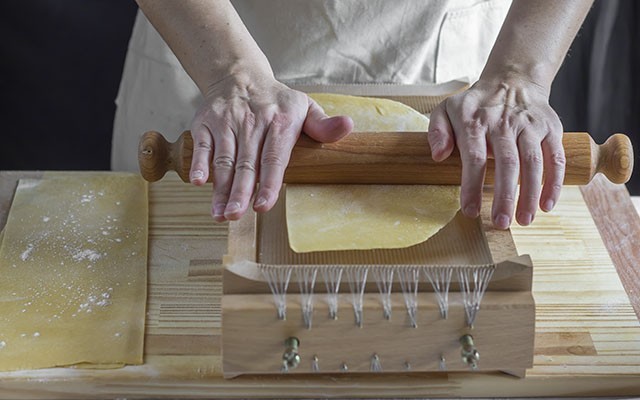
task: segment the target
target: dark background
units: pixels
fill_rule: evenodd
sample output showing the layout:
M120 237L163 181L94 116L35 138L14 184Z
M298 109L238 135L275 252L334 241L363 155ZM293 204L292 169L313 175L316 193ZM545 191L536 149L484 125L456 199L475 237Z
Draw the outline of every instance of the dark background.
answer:
M2 126L0 153L0 170L71 170L75 169L94 170L109 169L111 133L117 92L128 42L137 8L133 0L2 0L0 5L0 119ZM640 154L640 75L640 30L637 23L640 16L640 2L633 0L596 0L594 5L556 79L552 90L551 103L561 117L565 131L588 131L599 143L614 132L624 132L633 139L636 154ZM640 163L637 155L633 181L627 185L633 194L640 195Z

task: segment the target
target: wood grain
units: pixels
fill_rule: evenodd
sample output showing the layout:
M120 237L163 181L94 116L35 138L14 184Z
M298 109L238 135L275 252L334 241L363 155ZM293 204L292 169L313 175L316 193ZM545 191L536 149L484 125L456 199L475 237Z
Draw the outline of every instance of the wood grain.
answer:
M291 370L289 374L312 373L312 358L317 355L321 373L340 373L341 364L346 364L352 373L370 373L371 357L376 353L384 372L406 372L405 363L409 363L412 371L439 371L441 355L445 358L447 371L467 371L470 367L461 361L459 338L467 332L472 335L480 355L479 371L523 371L531 367L533 359L534 323L535 308L531 292L486 292L477 321L472 330L465 328L465 316L460 293L451 293L448 319L441 319L434 293L421 293L418 298L417 328L410 327L402 293L391 294L392 319L387 320L383 318L378 293L365 294L363 304L363 327L356 326L348 292L340 296L337 320L328 318L328 307L322 302L317 302L312 330L306 329L303 322L300 303L296 300L289 302L286 321L279 321L276 317L271 295L225 295L223 299L223 352L224 374L229 377L250 373L280 374L285 338L293 336L300 340L299 353L302 359L298 367Z
M595 222L613 261L638 318L640 317L640 218L634 207L627 190L624 185L616 185L609 182L602 176L598 176L587 186L581 187L581 191L588 205L592 217Z
M456 149L444 162L433 161L427 135L423 132L355 132L334 143L320 143L302 134L292 151L284 177L285 183L368 184L419 184L460 185L462 164L460 155ZM614 134L602 145L595 144L587 132L568 132L563 135L563 144L567 161L564 183L568 185L586 185L596 173L600 172L613 182L620 183L627 182L633 169L633 150L629 138L622 134ZM143 177L151 182L159 180L169 170L175 170L184 182L188 182L193 150L193 140L189 131L184 131L175 143L168 143L160 133L151 131L144 134L139 145L139 166ZM485 183L492 185L495 167L494 162L491 158L487 163ZM209 181L214 176L210 170Z
M150 186L150 218L151 223L148 314L144 365L104 371L65 369L51 369L0 374L0 398L101 398L170 397L174 398L285 397L392 397L623 396L640 395L640 325L600 235L578 188L566 187L556 210L548 214L540 213L532 226L525 228L514 226L512 232L519 253L531 253L534 265L534 295L537 306L534 366L523 380L496 373L476 374L470 372L419 374L387 374L370 377L345 374L325 376L250 376L223 380L219 347L221 320L220 300L222 292L218 261L226 249L227 226L212 224L209 216L211 188L198 188L183 184L173 177ZM19 173L1 172L0 177L0 222L7 210L8 199ZM193 260L212 260L204 274L188 274L194 267ZM605 202L614 202L607 192L602 192Z

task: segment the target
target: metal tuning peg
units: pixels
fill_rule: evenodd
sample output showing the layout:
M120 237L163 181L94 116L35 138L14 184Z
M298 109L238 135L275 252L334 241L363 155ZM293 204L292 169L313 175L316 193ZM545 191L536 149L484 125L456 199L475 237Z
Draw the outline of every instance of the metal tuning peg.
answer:
M285 349L282 358L282 371L287 372L291 369L296 368L300 364L301 360L298 350L300 343L299 339L295 337L289 337L284 341Z
M439 360L439 370L444 372L445 371L447 370L446 361L444 354L441 354Z
M472 335L466 334L459 338L459 341L462 347L461 353L462 361L466 364L473 370L478 370L478 363L480 355L475 346Z

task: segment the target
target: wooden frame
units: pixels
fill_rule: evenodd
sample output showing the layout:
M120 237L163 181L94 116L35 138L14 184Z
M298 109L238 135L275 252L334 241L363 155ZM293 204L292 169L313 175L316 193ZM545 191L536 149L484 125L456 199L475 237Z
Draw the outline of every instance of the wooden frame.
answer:
M262 259L273 261L275 257L265 257L266 252L286 253L285 249L275 249L288 246L286 240L276 240L286 229L282 205L276 205L271 215L259 216L251 212L229 226L228 252L224 259L222 311L223 319L222 332L223 373L226 379L244 374L282 374L282 355L286 351L285 340L292 336L300 340L299 354L302 360L298 368L286 370L289 374L310 373L343 373L345 368L350 372L366 373L378 371L372 366L373 358L377 356L384 372L431 372L443 370L441 358L445 360L444 369L448 371L464 371L470 368L461 361L461 346L458 339L470 333L483 357L477 368L481 371L504 371L522 378L533 362L535 306L531 293L532 267L529 256L518 256L509 231L494 230L491 225L489 206L484 207L479 221L472 221L460 216L461 230L472 231L474 223L479 231L468 236L462 248L485 248L489 253L489 261L496 270L482 302L481 311L473 329L466 326L458 279L453 273L448 319L441 319L431 285L423 280L418 298L418 327L412 328L407 320L403 296L397 282L392 289L392 307L395 318L384 320L375 282L369 279L365 288L363 328L355 324L348 284L343 281L340 290L338 320L329 319L326 303L316 295L313 328L307 329L301 316L301 302L297 295L297 285L291 281L287 298L288 318L283 321L278 319L269 286L261 273ZM480 249L468 253L481 264L488 262ZM285 257L287 263L281 267L301 268L324 267L320 265L287 265L292 261ZM459 258L452 263L461 268L460 259L473 266L473 259ZM268 246L261 248L262 234L269 237ZM316 283L316 292L324 292L324 284ZM332 261L327 265L335 265L335 259L328 255L324 258ZM418 267L397 264L394 268ZM299 262L305 257L292 257ZM344 268L358 268L355 264ZM312 259L323 259L321 254ZM451 251L451 257L460 256Z

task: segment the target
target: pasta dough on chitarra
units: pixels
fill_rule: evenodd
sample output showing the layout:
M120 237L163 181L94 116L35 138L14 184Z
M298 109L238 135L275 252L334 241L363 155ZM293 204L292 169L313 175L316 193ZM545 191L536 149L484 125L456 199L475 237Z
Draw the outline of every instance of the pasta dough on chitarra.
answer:
M359 250L409 247L424 241L437 232L453 218L459 209L459 186L411 185L286 185L286 217L290 248L299 253L318 251L345 250ZM329 94L310 94L312 98L322 106L328 115L350 115L354 121L354 131L427 131L429 119L408 106L391 100Z
M148 212L146 183L137 175L125 173L51 173L40 179L26 179L19 182L4 230L0 235L0 371L5 371L65 366L108 368L142 363L146 297L146 283Z

